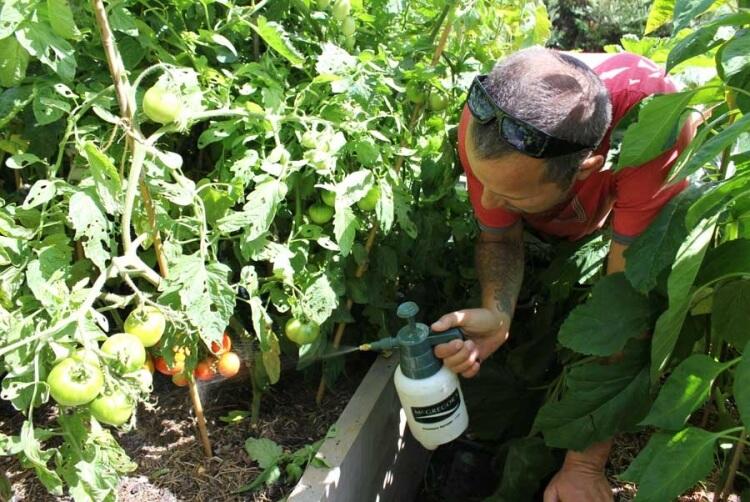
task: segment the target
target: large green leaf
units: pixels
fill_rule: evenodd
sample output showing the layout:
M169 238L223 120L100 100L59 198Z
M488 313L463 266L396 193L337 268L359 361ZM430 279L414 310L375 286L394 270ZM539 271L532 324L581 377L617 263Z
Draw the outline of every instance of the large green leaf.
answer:
M15 37L10 36L0 40L0 86L5 87L13 87L18 85L25 77L29 59L29 54L17 41Z
M750 12L745 9L739 12L723 16L701 26L696 30L678 42L672 49L669 54L666 65L666 71L669 71L678 64L693 57L704 54L723 43L726 40L719 29L723 26L743 25L750 22Z
M47 0L47 7L50 23L55 33L60 36L66 39L72 39L78 36L79 32L74 21L72 10L67 0Z
M581 451L593 443L610 437L616 432L632 427L645 416L649 408L648 343L641 341L634 341L626 347L624 359L617 363L609 365L596 362L592 362L573 367L567 374L565 391L560 401L546 403L537 414L534 429L542 432L547 445Z
M716 219L709 219L701 222L692 230L678 251L675 262L670 273L667 286L669 298L669 308L658 318L652 342L652 353L651 380L655 382L660 372L666 365L674 348L690 305L692 287L711 241L716 223Z
M661 502L674 500L684 491L709 474L714 465L713 455L715 442L719 435L697 428L689 427L671 436L662 433L654 435L641 453L633 462L631 466L621 477L626 480L638 482L638 491L635 500L639 502Z
M515 502L523 500L533 500L536 493L539 489L542 481L557 467L557 463L552 455L550 450L539 437L526 437L513 439L507 444L508 452L506 456L501 477L501 481L495 493L485 500L485 502Z
M72 81L75 76L77 65L74 48L64 39L56 35L45 23L34 23L16 32L16 38L28 53L34 56L54 71L64 81Z
M648 34L659 28L672 20L675 7L675 0L655 0L652 4L648 16L645 29L645 34Z
M627 128L624 135L620 154L617 166L617 170L631 166L637 166L654 159L674 145L679 135L685 114L686 107L691 101L696 91L684 91L686 92L668 94L656 96L643 106L638 115L638 120Z
M675 169L670 175L671 180L675 180L683 179L716 159L726 148L731 146L738 138L750 128L750 115L746 115L731 125L727 127L718 134L707 141L700 147L692 157L683 164L679 166L675 165Z
M11 36L15 33L19 26L33 11L30 7L30 0L4 0L0 9L0 40Z
M301 66L304 61L304 57L294 46L291 42L287 33L282 26L277 23L267 21L265 17L259 16L257 19L257 25L249 24L252 28L264 41L269 46L290 62L294 66Z
M725 44L721 49L717 55L719 62L717 69L721 77L725 81L738 74L750 66L750 34L746 31L740 31L737 35Z
M728 241L713 249L707 255L704 264L699 273L696 283L703 287L708 286L720 280L740 276L750 275L750 239L736 239L738 240Z
M750 280L740 280L725 283L714 293L711 322L711 328L717 339L722 340L734 346L737 350L741 350L750 340L750 291Z
M650 308L648 298L634 290L622 272L606 276L599 280L592 290L591 298L585 303L574 308L561 327L558 339L562 345L581 354L607 356L621 351L629 339L645 334L650 325Z
M647 417L641 423L645 425L652 425L669 430L678 430L682 428L689 416L707 400L714 380L727 366L716 361L707 355L695 354L679 364L663 385Z
M741 197L750 193L750 172L737 175L713 186L707 190L693 204L689 209L684 223L689 227L694 226L698 220L714 216Z
M645 232L638 237L625 251L626 265L625 275L633 286L640 291L645 293L656 287L658 276L673 263L679 248L687 234L685 219L688 209L703 191L697 187L691 185L668 203L661 211Z
M750 427L750 385L747 384L750 382L750 342L745 347L742 358L739 363L735 371L734 380L734 393L735 401L741 417L742 421L746 427Z
M675 34L687 26L698 16L707 10L715 0L676 0L674 10L674 17L673 34Z

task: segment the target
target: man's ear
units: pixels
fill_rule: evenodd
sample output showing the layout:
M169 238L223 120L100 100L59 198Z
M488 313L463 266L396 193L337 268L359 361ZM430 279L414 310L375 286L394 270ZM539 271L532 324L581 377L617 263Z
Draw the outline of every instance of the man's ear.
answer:
M605 159L603 155L591 155L584 160L581 164L577 173L576 178L578 180L583 180L593 173L598 172L603 167Z

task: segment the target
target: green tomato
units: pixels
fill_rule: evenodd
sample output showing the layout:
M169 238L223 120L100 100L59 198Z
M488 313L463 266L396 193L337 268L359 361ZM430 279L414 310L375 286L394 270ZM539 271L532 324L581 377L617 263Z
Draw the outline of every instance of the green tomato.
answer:
M103 388L104 378L102 372L99 367L88 362L68 356L52 368L47 378L51 396L61 405L68 406L76 406L86 404L95 398Z
M144 347L152 347L160 340L164 332L166 325L166 320L164 316L157 307L149 306L139 306L129 314L124 324L124 331L138 337Z
M143 111L150 120L162 124L168 124L173 122L180 116L182 109L182 102L180 96L161 86L155 85L148 89L145 93L143 99Z
M429 99L429 106L431 110L436 111L442 111L447 107L448 103L448 98L443 94L435 91L430 94Z
M109 337L103 344L101 348L102 352L115 358L114 367L120 373L130 373L139 369L145 364L146 356L146 352L144 346L138 337L129 333L119 333Z
M203 202L205 210L206 221L211 225L215 225L218 220L223 217L234 204L227 192L217 188L211 186L200 189L199 194ZM195 185L199 188L212 182L208 178L203 178Z
M354 18L348 15L343 21L341 31L347 38L352 36L356 31L356 24Z
M357 202L357 206L364 211L370 211L374 210L380 197L380 190L379 186L375 185L370 189L364 197Z
M351 36L346 36L344 39L344 46L348 51L352 51L355 47L356 43L356 36L354 35L349 35Z
M303 133L301 138L300 143L304 148L309 149L316 149L318 145L317 142L317 135L312 131L309 130Z
M335 206L336 193L332 191L324 190L321 194L321 198L324 203L328 206L333 207Z
M316 203L308 208L308 214L312 222L318 225L321 225L329 222L333 218L334 212L333 208L327 205L323 204Z
M408 82L406 89L406 95L408 100L415 104L423 104L425 101L425 94L423 90L419 84L412 82Z
M138 369L134 372L126 374L124 377L133 379L137 383L141 390L145 392L149 392L152 388L153 382L153 377L152 372L145 368Z
M351 8L350 0L336 0L333 5L332 10L332 14L335 19L340 22L343 22L348 15L350 14Z
M312 322L305 323L298 319L293 318L288 320L285 326L285 333L288 338L299 345L303 345L312 343L318 338L320 331L319 326Z
M104 393L89 404L89 408L92 415L100 422L114 426L120 426L127 422L135 408L135 403L125 394L121 390L116 390L109 393Z

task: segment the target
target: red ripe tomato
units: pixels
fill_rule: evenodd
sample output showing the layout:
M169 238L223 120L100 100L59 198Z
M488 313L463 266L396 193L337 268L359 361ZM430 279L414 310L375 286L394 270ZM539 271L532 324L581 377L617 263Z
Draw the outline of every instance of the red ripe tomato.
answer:
M182 368L176 367L178 366L173 367L169 367L166 361L163 357L156 357L154 363L154 367L155 365L156 370L165 375L170 376L180 372Z
M228 332L225 331L223 335L221 348L217 342L212 342L211 347L211 352L217 356L225 353L231 350L232 346L231 338L229 336Z
M232 352L227 352L222 355L219 359L218 364L218 370L221 375L226 378L231 378L235 376L238 372L241 364L239 357L236 353Z
M186 375L182 373L177 373L172 376L172 380L175 385L179 387L183 387L188 385L188 379Z
M215 365L216 364L216 360L205 359L197 364L194 373L195 378L202 381L209 381L213 379L217 373Z

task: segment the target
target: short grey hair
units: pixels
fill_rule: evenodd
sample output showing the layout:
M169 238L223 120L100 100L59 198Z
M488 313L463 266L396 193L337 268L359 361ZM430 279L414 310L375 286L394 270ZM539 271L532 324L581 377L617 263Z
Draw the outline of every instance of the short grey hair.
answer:
M489 75L485 83L486 89L500 107L510 114L555 137L585 145L599 145L611 123L611 105L607 89L592 69L572 56L540 47L531 47L517 52L498 62ZM472 120L473 146L479 158L486 160L500 158L518 151L499 137L497 122L493 120L484 125ZM564 189L569 187L580 165L589 154L589 149L579 152L546 159L546 179L559 185Z

